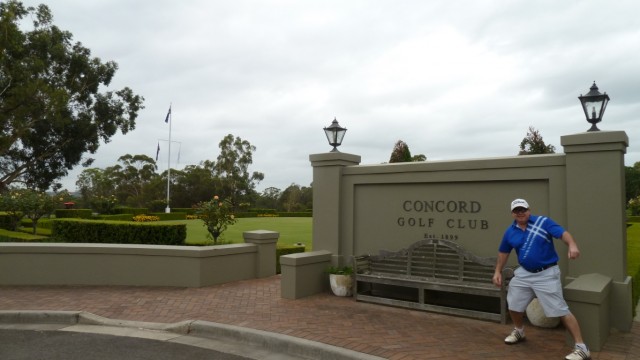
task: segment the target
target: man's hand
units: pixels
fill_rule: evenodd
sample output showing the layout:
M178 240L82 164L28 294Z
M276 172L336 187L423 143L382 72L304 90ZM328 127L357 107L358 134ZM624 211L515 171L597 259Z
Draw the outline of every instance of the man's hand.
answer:
M577 246L574 242L574 244L570 246L569 247L568 255L569 259L576 259L580 256L580 252Z
M502 276L501 272L497 272L497 270L494 274L492 281L495 286L500 287L502 286Z
M565 231L562 236L561 240L567 244L568 248L568 258L574 260L572 259L576 259L580 256L580 252L576 243L572 235L567 231Z

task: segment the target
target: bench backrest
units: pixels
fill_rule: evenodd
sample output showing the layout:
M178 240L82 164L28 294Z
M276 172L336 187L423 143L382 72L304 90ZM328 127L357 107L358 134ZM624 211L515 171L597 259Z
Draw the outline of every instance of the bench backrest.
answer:
M368 257L368 271L373 274L377 273L392 274L415 277L430 278L463 282L475 282L490 283L494 273L496 257L487 258L479 257L470 253L452 241L435 239L426 239L415 243L408 248L395 252L383 252L379 255ZM359 263L357 268L363 268Z

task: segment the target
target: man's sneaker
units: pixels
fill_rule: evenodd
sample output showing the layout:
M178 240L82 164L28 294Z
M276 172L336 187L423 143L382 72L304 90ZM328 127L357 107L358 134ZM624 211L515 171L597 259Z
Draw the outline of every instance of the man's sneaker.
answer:
M589 350L584 351L576 347L573 352L566 356L565 359L568 360L584 360L591 359Z
M520 333L517 329L514 329L511 333L511 334L506 337L504 341L505 341L505 343L510 345L513 344L524 341L525 339L525 335Z

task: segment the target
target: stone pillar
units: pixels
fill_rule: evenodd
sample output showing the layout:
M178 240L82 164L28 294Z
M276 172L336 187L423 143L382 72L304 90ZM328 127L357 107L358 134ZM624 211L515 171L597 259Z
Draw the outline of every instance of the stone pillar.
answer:
M281 271L281 298L296 299L327 291L328 287L329 289L327 270L331 262L331 252L324 250L284 255L280 257Z
M631 281L627 274L627 256L624 155L628 146L628 137L624 131L599 131L575 134L561 137L561 141L566 157L566 178L567 230L575 237L581 252L580 259L568 261L566 276L570 280L584 274L597 273L612 279L611 300L611 326L623 331L629 331L633 322L631 303ZM566 256L564 249L559 247L559 254Z
M249 243L256 244L258 248L256 268L256 278L262 278L272 276L276 274L276 246L279 236L278 232L263 230L256 230L254 231L248 231L243 233L243 236L245 243Z
M329 152L331 153L313 154L309 156L313 169L313 234L312 241L314 250L327 250L337 256L341 255L340 248L341 209L343 208L341 203L342 181L342 169L347 166L359 165L361 157L356 155L338 152ZM338 266L339 260L334 258L332 262Z
M611 278L598 274L587 274L581 276L570 283L564 288L564 296L573 314L579 319L582 335L585 342L592 351L600 351L609 336L610 328L610 322ZM571 346L574 345L568 334L568 341Z

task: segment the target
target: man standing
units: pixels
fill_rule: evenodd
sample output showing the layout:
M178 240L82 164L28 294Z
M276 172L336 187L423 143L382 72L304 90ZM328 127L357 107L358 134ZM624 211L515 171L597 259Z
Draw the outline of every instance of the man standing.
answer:
M563 297L560 269L557 265L558 257L553 244L553 238L560 238L568 247L568 259L575 259L579 257L580 253L576 243L571 234L548 217L531 215L529 204L523 199L515 199L511 204L511 211L514 222L506 230L500 245L493 283L497 286L502 286L502 270L505 265L512 250L515 249L520 266L515 270L514 275L509 284L507 299L511 317L514 323L515 328L504 340L506 344L515 344L525 340L523 316L529 303L537 297L547 317L560 317L563 324L573 338L575 345L574 351L566 356L566 360L579 360L590 359L590 353L582 338L578 321L570 311Z

